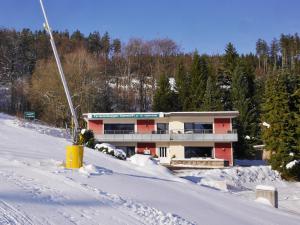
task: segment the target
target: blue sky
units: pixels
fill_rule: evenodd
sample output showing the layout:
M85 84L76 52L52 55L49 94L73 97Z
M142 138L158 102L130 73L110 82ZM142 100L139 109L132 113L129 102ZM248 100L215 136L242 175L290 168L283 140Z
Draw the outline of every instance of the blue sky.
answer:
M300 32L300 0L44 0L51 27L56 30L66 30L73 31L77 29L86 34L96 30L103 34L107 30L113 38L119 38L124 42L133 37L139 37L147 40L157 38L171 38L179 44L182 50L188 52L197 49L201 53L213 54L218 53L223 53L224 47L231 40L241 54L255 51L255 42L259 37L269 41L283 33L293 33ZM0 26L18 29L25 28L38 29L42 28L43 19L38 0L0 0Z

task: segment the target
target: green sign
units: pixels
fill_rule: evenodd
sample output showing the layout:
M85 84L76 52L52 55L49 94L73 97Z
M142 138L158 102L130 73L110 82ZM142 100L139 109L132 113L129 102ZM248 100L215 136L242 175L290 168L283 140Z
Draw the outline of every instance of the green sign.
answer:
M35 119L35 112L24 112L24 118L27 119Z
M139 114L128 114L124 113L126 114L93 114L92 113L91 118L156 118L160 117L160 114L156 113Z

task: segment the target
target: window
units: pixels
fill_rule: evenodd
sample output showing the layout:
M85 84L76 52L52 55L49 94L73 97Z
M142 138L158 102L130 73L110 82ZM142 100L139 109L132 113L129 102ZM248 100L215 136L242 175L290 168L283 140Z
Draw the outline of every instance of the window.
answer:
M160 134L164 134L168 133L169 128L169 124L167 123L157 123L157 133Z
M134 124L104 124L104 133L107 134L127 134L134 133Z
M206 123L199 123L196 122L192 123L184 123L184 132L187 133L212 133L212 124Z
M214 148L210 147L185 147L185 158L189 158L206 157L212 157L212 149Z
M133 146L116 146L116 148L121 149L126 153L126 157L130 157L135 154L135 147Z
M159 157L167 157L167 147L159 147Z

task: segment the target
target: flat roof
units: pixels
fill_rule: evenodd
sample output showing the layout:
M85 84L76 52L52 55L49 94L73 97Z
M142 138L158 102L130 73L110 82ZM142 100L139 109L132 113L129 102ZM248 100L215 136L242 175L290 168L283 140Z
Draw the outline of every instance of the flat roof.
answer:
M194 111L190 112L171 112L165 113L166 118L168 116L223 116L236 117L240 114L239 113L238 111L203 111L195 112L197 111Z
M192 111L188 112L132 112L112 113L87 113L83 114L84 117L88 119L92 119L119 118L135 118L137 119L142 118L146 119L147 118L151 119L155 118L170 117L192 117L207 116L211 116L215 117L220 116L224 116L233 118L238 116L240 112L236 111L202 111L204 112L196 111Z

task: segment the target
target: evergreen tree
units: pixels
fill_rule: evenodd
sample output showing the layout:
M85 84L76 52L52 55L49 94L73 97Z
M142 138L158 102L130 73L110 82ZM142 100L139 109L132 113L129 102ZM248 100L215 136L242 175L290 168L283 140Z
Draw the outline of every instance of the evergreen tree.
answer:
M223 109L226 110L232 110L231 91L232 76L239 59L239 56L235 48L232 43L230 43L226 45L225 54L223 58L223 67L218 76L218 85L220 89L221 100L223 105Z
M121 43L120 39L114 39L113 42L112 46L114 54L116 55L121 53Z
M225 50L224 61L224 69L225 74L229 75L229 76L233 74L234 69L235 71L236 64L237 66L239 56L235 48L231 42L229 42L226 46Z
M246 64L241 62L237 66L234 71L232 83L232 93L231 93L233 105L233 109L239 111L239 116L234 120L234 124L237 129L238 133L238 142L234 144L235 150L235 154L237 158L250 158L254 156L253 142L255 143L258 132L258 119L257 110L255 106L255 102L253 98L254 94L252 93L254 88L254 83L253 81L254 77L252 73L250 68Z
M96 55L97 56L99 56L102 48L101 43L101 38L99 32L94 32L90 34L89 35L87 39L87 48L89 52Z
M74 46L76 47L74 48L83 47L85 46L85 38L83 33L82 33L78 30L76 30L71 36L71 41L72 41ZM55 33L54 34L55 36Z
M292 114L290 110L290 104L289 100L290 98L287 87L287 77L290 75L285 71L281 71L280 73L275 75L275 77L269 77L266 84L265 99L263 106L263 121L268 123L271 127L263 129L263 136L266 146L267 151L268 150L272 152L270 162L273 169L280 171L282 176L285 178L299 178L299 171L289 170L286 166L295 156L295 150L294 146L296 146L295 140L295 136L296 130Z
M191 86L190 76L186 71L185 67L182 61L180 61L177 67L176 75L175 79L176 83L176 88L175 88L177 92L179 104L178 105L178 109L181 110L185 111L191 108L190 93L190 84Z
M155 92L153 102L153 110L155 111L159 111L166 112L173 111L176 100L174 99L174 95L172 92L168 77L164 75L161 75L158 83L158 87Z
M106 81L102 88L100 89L98 89L98 94L97 92L95 99L94 97L93 111L98 112L112 112L112 91L107 81Z
M223 107L221 102L219 86L218 88L216 81L213 76L209 76L207 80L206 90L204 96L204 100L202 108L203 111L219 111L223 109Z
M109 32L105 32L102 38L101 37L101 41L102 51L105 58L108 58L111 48L110 39L110 37L108 33Z
M190 94L191 101L191 105L192 103L190 110L199 110L201 107L203 103L207 80L209 71L208 72L208 67L206 59L204 56L200 57L197 51L194 54L191 69L191 96Z

